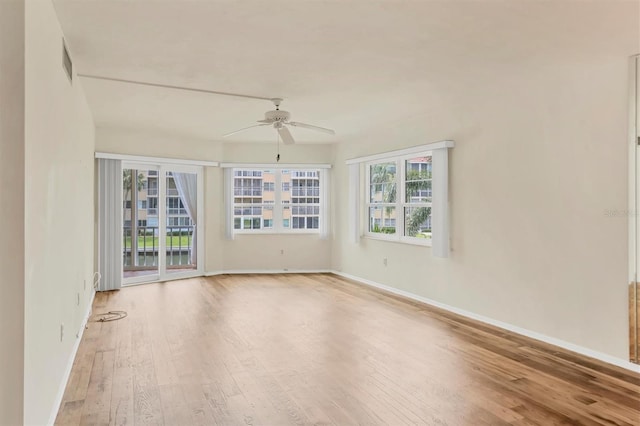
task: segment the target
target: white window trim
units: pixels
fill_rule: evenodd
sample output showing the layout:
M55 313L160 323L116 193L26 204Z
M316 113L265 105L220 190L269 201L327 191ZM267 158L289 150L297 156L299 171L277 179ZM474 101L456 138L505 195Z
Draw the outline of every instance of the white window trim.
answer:
M431 245L431 252L433 256L445 258L449 256L449 216L448 183L448 151L456 145L453 140L446 140L408 148L349 159L345 162L349 166L351 186L357 178L359 186L364 182L367 190L361 200L357 188L350 189L350 194L358 197L349 205L349 240L357 244L361 235L371 239L400 243L406 243L416 245ZM395 236L389 237L385 234L369 233L369 217L368 207L360 210L360 201L366 206L370 203L368 198L369 170L368 163L378 163L386 160L393 161L403 157L414 157L430 151L432 155L432 200L431 205L432 237L429 244L412 241L405 241ZM359 167L350 167L354 165L362 165L367 164L366 173L360 173ZM396 217L396 229L398 229L398 221ZM413 240L417 239L412 237L404 237ZM404 222L404 210L401 218ZM365 179L358 179L363 174ZM360 222L363 218L367 218L364 222Z
M320 169L328 169L332 168L331 164L316 164L310 163L306 164L294 163L280 163L276 164L270 163L220 163L219 166L223 168L245 169L249 170L260 169L284 169L288 170L295 169L303 169L307 170Z
M391 158L414 154L417 155L426 151L433 151L441 149L446 149L453 148L455 145L454 141L450 140L444 140L446 141L441 141L412 147L388 152L359 157L347 160L346 161L347 165L359 163L376 162L382 162L376 160L383 160L387 158Z
M404 208L415 206L404 201L406 184L406 160L420 156L433 156L432 151L420 151L412 154L407 154L400 156L384 157L365 163L366 171L365 186L367 190L365 201L365 209L366 223L365 234L366 238L404 243L422 246L432 246L432 239L405 236L404 234L405 224L405 219ZM395 163L396 167L396 203L370 203L370 174L371 166L379 163ZM373 206L386 207L394 207L396 211L395 224L396 232L393 234L378 233L370 231L370 216L369 208ZM416 207L431 207L433 213L433 198L431 203L414 203ZM432 237L433 239L433 227L432 229Z
M225 190L227 205L226 235L228 239L234 239L234 235L318 235L322 238L326 238L328 231L328 217L329 213L328 204L328 175L331 164L276 164L223 163L219 165L224 168L226 177L225 184ZM291 208L295 205L290 202L286 204L282 203L281 196L282 188L281 173L275 173L275 199L273 203L263 203L258 206L274 207L273 227L268 229L234 229L234 210L235 206L233 194L234 170L255 170L257 169L288 170L300 170L311 171L316 170L320 172L320 204L319 225L318 229L302 229L284 228L282 214L284 206Z
M102 152L95 152L95 159L112 159L142 164L161 165L170 165L173 167L177 165L196 166L216 167L220 164L215 161L209 161L171 158L133 155Z

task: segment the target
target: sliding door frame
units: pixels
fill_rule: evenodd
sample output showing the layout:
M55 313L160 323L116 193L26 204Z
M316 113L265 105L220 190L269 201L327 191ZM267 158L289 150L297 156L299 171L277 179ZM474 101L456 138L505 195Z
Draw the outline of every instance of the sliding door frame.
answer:
M204 275L205 249L205 240L204 193L204 166L187 165L176 163L145 161L126 161L122 161L122 170L132 169L137 170L156 170L158 174L158 231L159 235L158 242L158 266L157 273L127 278L124 277L124 263L122 270L122 287L171 280L200 276ZM166 262L166 235L167 221L166 188L167 172L178 172L195 174L197 178L196 249L196 269L180 272L168 273ZM124 238L120 238L122 242L121 252L124 253ZM120 175L120 188L123 188L123 176ZM138 208L132 204L131 209Z

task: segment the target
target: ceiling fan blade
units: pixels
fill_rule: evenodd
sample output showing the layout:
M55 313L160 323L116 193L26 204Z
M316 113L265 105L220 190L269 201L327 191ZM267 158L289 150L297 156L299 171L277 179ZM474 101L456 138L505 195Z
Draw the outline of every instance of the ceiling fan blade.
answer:
M295 127L300 127L318 131L333 135L335 135L335 131L331 129L321 127L303 123L297 122L288 122L287 124L291 125Z
M243 131L256 127L265 126L270 125L267 123L263 124L258 124L246 127L229 133L223 135L222 137L227 137Z
M279 134L282 139L283 143L287 145L294 144L295 142L290 132L287 127L283 126L278 129Z

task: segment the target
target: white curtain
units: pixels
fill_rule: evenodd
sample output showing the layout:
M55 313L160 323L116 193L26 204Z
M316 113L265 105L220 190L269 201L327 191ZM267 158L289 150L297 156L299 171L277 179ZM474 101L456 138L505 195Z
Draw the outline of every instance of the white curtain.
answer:
M349 184L348 191L348 240L352 243L358 243L360 239L360 163L348 164L349 179L348 180Z
M123 235L122 220L122 167L121 160L105 159L98 159L98 170L98 256L98 270L101 276L98 286L98 291L106 291L120 289L122 280L122 240Z
M320 232L320 239L326 239L329 237L330 221L330 211L331 213L329 197L330 173L330 169L323 169L319 170L320 178L320 183L321 205Z
M432 201L432 255L436 257L447 258L450 250L449 245L449 229L448 206L448 148L436 149L432 151L432 186L433 190Z
M228 240L234 240L234 209L233 205L234 201L233 191L234 181L234 170L230 167L224 168L224 202L226 214L225 217L225 235Z
M191 173L181 173L173 172L172 174L182 203L194 226L190 248L190 262L193 266L197 264L197 174Z

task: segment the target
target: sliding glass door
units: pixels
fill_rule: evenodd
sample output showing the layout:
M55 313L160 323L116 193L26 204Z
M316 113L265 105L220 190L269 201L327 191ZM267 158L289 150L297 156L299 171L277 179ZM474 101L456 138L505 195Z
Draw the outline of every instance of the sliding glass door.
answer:
M198 269L197 251L198 197L198 173L191 173L174 169L164 173L166 205L165 211L166 223L165 235L166 247L166 273L172 277L188 275L193 271Z
M202 273L201 263L203 240L201 221L202 211L202 167L196 167L127 163L123 163L122 183L123 193L123 226L122 230L123 278L123 285L195 276Z
M159 279L159 262L158 197L158 179L159 167L132 164L123 166L122 174L123 226L122 232L123 258L123 282L138 282Z

